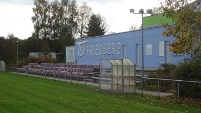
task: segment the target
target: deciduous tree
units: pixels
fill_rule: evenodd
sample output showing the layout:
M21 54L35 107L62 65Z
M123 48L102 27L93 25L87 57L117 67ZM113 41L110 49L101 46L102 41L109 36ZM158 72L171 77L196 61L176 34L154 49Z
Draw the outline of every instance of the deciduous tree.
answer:
M86 30L88 29L86 29L89 22L90 18L92 14L92 10L91 7L89 7L84 1L81 6L80 5L78 12L79 10L79 15L78 13L79 16L77 22L78 20L78 26L79 26L78 30L79 38L83 38L86 37Z
M44 39L46 39L50 37L49 34L50 36L50 23L49 25L50 19L50 10L49 12L50 7L49 3L45 0L34 0L34 6L33 10L34 16L32 17L32 21L34 25L34 30L33 37Z
M176 52L177 53L186 53L197 54L201 52L201 12L199 12L200 10L200 2L201 0L198 0L194 2L189 4L189 0L165 0L164 4L163 2L161 8L163 9L165 16L169 17L170 18L176 18L177 20L177 22L173 25L164 24L165 32L162 33L167 36L171 36L175 37L176 41L176 42L172 44L172 51Z

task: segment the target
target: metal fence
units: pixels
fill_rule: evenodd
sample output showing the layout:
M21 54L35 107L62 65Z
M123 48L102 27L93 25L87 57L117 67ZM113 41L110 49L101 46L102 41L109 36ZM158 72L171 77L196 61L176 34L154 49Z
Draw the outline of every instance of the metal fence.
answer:
M179 100L182 94L181 95L181 90L185 90L184 89L188 91L190 89L186 89L182 86L186 86L187 85L188 87L193 86L195 86L201 89L201 81L195 81L177 80L171 79L157 78L141 77L142 80L144 80L144 84L142 86L141 83L143 82L139 82L135 87L138 91L142 90L142 94L146 91L151 91L147 94L153 95L150 93L154 93L158 98L162 97L164 93L171 93L176 96L178 100ZM40 72L34 73L30 73L26 71L22 73L23 72L18 72L16 68L11 68L6 71L8 71L29 76L39 77L49 79L62 81L67 82L82 84L86 85L99 86L99 79L98 75L94 75L99 73L84 73L82 77L78 76L77 77L73 77L73 75L68 76L66 75L62 75L62 73L47 74L47 73ZM194 89L195 92L187 92L190 93L193 95L197 90L198 89ZM92 80L93 76L94 77L96 79ZM148 84L151 83L153 84ZM190 91L192 91L191 89ZM199 89L198 91L200 91Z
M92 79L91 78L95 76L96 72L85 73L81 76L76 76L72 74L72 71L71 73L67 72L63 73L64 72L55 72L57 71L50 73L42 71L31 72L27 70L23 71L23 72L18 70L17 68L13 67L11 68L7 68L7 72L11 72L16 74L20 74L22 75L36 77L48 79L61 81L66 82L73 83L82 84L86 85L99 86L98 82L96 81L92 81Z
M201 82L199 81L192 81L180 80L168 79L160 78L156 78L142 77L142 80L143 78L145 82L144 85L141 90L142 90L142 92L147 88L145 87L144 89L145 84L146 86L148 81L149 83L149 79L150 80L154 81L151 83L155 82L155 86L157 83L157 87L154 88L157 89L158 97L161 97L160 93L163 92L167 92L174 93L175 97L176 95L179 101L180 97L181 93L180 93L182 85L183 86L188 86L188 88L191 86L195 86L196 84L196 88L197 86L200 90L201 88ZM164 87L166 88L166 91L161 91L161 87ZM188 93L195 94L193 93L198 92L197 89L194 89L195 92L190 92ZM189 89L182 88L183 91L184 89L188 91ZM164 86L164 84L162 83L165 83L166 86ZM163 84L163 86L161 85ZM155 89L154 91L156 91ZM169 85L171 86L168 86Z

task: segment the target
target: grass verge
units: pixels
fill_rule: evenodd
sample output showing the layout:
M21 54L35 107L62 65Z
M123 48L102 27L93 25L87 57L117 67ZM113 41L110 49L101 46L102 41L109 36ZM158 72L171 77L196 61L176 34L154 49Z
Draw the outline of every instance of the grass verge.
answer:
M81 85L82 84L67 83L59 81L55 81L41 78L38 78L9 73L0 73L0 109L1 113L173 113L177 112L182 113L180 112L196 113L201 112L201 110L197 107L181 105L176 103L167 103L163 101L159 101L154 98L148 98L139 94L123 94L113 93L105 91L99 90L98 87Z

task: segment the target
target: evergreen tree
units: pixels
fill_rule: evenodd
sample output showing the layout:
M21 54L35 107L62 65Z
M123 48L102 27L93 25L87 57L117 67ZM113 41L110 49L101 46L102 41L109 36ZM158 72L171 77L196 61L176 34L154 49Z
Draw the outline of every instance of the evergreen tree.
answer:
M90 18L89 23L87 29L87 33L86 31L87 37L89 37L98 36L106 34L105 33L105 27L106 29L104 22L101 17L102 16L98 15L93 14Z

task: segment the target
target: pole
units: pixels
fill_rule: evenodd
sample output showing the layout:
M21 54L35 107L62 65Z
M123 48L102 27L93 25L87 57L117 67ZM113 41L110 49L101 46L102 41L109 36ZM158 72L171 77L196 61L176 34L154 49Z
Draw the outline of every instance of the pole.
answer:
M178 87L177 94L178 92L177 97L179 101L180 95L179 96L180 91L179 93L180 86L179 81L181 80L178 80L177 83L177 89Z
M124 93L124 63L123 62L124 60L122 58L122 93Z
M17 45L17 60L16 58L17 62L17 68L18 66L18 41L16 41Z
M142 75L141 79L142 83L141 82L142 87L141 85L142 89L142 93L143 95L144 81L144 32L143 29L144 31L143 24L144 24L143 21L143 14L151 14L152 12L152 10L147 10L147 13L144 13L144 10L142 9L139 10L139 13L135 13L134 10L135 9L130 9L130 13L137 14L141 14L142 18L141 16L142 20L142 24L141 28L142 32Z
M143 95L144 82L144 77L143 79L144 75L144 37L143 33L144 35L143 28L143 16L144 12L143 11L141 12L142 16L142 24L141 28L142 34L142 93Z

